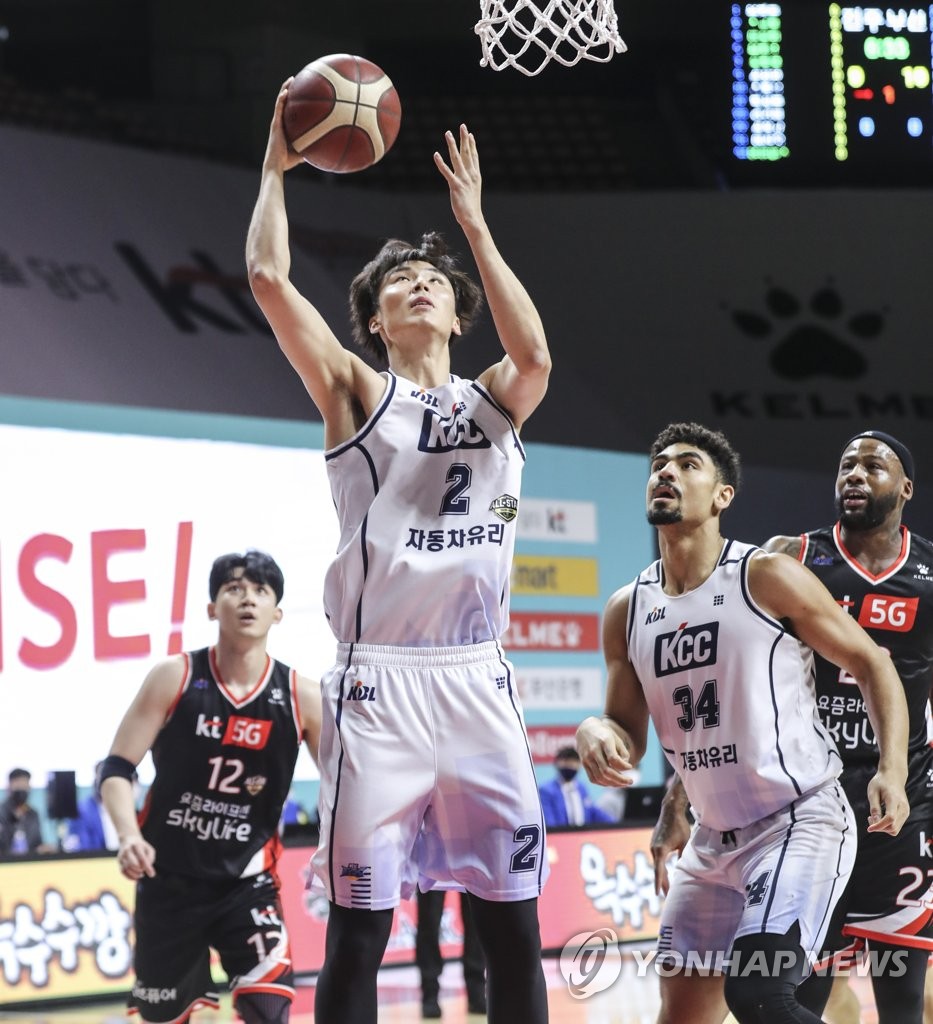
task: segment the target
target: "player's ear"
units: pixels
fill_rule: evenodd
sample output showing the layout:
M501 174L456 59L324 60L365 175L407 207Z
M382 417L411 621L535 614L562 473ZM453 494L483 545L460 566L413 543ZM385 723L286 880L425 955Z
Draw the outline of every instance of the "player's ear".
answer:
M216 619L216 606L214 602L209 602L207 606L207 611L208 619L212 621Z
M735 490L733 486L728 484L721 484L714 500L715 507L720 513L730 506L735 496Z
M274 613L273 620L274 623L277 623L281 621L283 617L283 611L280 606L276 606Z
M905 501L909 501L912 497L913 493L913 481L905 477L902 485L901 494Z
M453 322L452 329L452 334L459 336L462 334L462 330L459 317L455 317Z
M369 330L371 334L378 334L381 329L381 325L379 321L374 318L374 319L370 321Z

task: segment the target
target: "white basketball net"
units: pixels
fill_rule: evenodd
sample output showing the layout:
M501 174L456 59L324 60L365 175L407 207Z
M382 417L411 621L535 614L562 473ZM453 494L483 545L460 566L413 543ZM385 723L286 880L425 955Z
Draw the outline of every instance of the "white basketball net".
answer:
M611 0L481 0L481 17L474 28L481 41L483 56L480 64L498 71L510 66L529 76L537 75L549 61L553 60L570 67L583 59L606 62L616 53L624 52L627 48L618 33L618 23Z

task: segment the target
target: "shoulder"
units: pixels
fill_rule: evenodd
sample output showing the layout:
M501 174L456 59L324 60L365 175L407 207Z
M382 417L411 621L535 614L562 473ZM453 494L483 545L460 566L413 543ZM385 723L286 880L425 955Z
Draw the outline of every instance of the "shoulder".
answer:
M179 654L160 661L149 670L142 684L142 692L152 699L164 701L168 706L174 700L188 673L191 660L190 654Z
M807 580L812 579L812 574L794 557L782 551L771 552L761 549L752 552L748 560L747 578L749 590L753 598L760 603L767 603L768 598L779 595L792 588L804 586Z
M632 597L637 581L633 581L615 591L607 601L604 611L604 620L612 619L616 621L620 618L624 621L627 616Z
M775 536L766 541L762 546L762 550L768 553L780 553L788 555L795 559L799 559L803 545L802 536Z

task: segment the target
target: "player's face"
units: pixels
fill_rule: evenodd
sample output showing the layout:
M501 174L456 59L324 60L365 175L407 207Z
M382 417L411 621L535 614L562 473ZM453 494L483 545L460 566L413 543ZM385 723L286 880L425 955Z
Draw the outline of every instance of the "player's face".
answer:
M891 517L899 517L903 502L911 493L911 482L905 479L900 460L888 446L874 438L859 438L846 448L841 458L836 484L836 509L840 522L850 530L868 530L878 527Z
M459 320L456 315L456 301L452 283L442 272L426 261L411 261L399 265L387 273L380 288L378 313L374 319L388 338L395 340L410 327L416 326L420 334L426 327L431 334L438 334L446 344L451 334L460 334Z
M651 524L661 526L690 521L704 520L712 516L715 506L725 507L731 499L732 489L720 481L715 465L707 454L693 445L678 442L667 447L652 460L647 490L647 518Z
M267 635L272 625L281 619L281 611L277 606L275 593L271 586L245 578L242 569L236 569L232 578L223 584L218 591L216 600L209 605L209 615L218 621L221 631L233 635L260 637Z

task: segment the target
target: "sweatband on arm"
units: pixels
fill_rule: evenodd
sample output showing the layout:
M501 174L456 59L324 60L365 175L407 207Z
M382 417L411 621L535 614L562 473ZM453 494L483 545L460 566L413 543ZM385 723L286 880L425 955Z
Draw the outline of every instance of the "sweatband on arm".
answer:
M132 783L136 776L136 767L127 759L118 755L109 755L102 761L99 778L101 783L106 779L110 777L118 777L123 778Z

